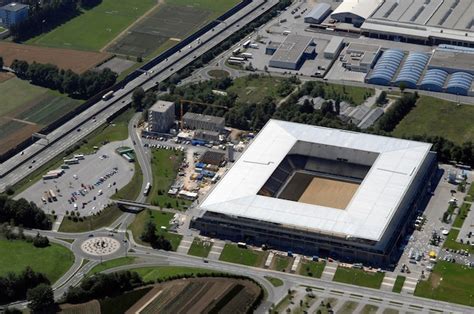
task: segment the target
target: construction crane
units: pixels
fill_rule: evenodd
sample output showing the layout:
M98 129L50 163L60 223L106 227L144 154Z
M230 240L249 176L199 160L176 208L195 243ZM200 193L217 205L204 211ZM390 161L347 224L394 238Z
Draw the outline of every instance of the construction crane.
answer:
M183 118L184 114L184 104L186 103L191 104L202 105L206 106L222 108L227 110L229 108L225 106L212 104L195 101L191 100L181 99L180 101L179 99L180 105L180 128L183 129L184 129L184 122Z

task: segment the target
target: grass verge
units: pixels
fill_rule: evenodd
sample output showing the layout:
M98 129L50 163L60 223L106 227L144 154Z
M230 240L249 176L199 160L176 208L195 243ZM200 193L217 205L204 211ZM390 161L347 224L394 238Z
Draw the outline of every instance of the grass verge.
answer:
M91 216L84 217L80 217L78 221L76 222L71 218L69 216L64 218L62 223L59 229L60 232L69 232L74 233L81 232L85 232L98 229L104 227L111 225L114 221L120 217L123 213L115 204L106 208L99 213Z
M226 244L221 254L219 260L223 261L241 264L249 266L260 266L264 260L266 256L265 252L260 251L256 251L246 248L241 248L234 244Z
M136 242L142 245L150 245L147 243L142 241L140 237L148 220L152 220L156 226L158 235L163 235L165 239L169 240L172 246L172 250L176 251L182 238L182 236L178 234L163 230L162 226L169 230L170 222L173 218L174 214L170 213L151 210L147 209L137 214L133 222L129 227L132 232L135 242Z
M304 261L300 267L299 274L305 276L307 276L317 278L321 278L323 272L326 264L325 262L305 261Z
M281 279L269 276L265 276L264 278L268 280L274 287L278 287L283 285L284 284L282 280Z
M467 244L463 244L456 241L457 238L459 234L460 230L452 229L451 229L444 243L443 248L448 248L456 250L466 250L470 253L474 253L474 249L471 245Z
M182 275L190 275L203 274L220 273L208 269L202 268L191 267L175 266L158 266L156 267L147 267L131 269L131 271L137 272L143 280L147 282L152 281L161 280L165 280L173 276Z
M467 216L471 206L471 204L467 203L463 203L459 209L459 212L454 221L452 227L461 228Z
M398 275L397 277L392 290L393 292L400 293L404 284L406 277Z
M139 196L142 191L143 174L139 164L136 160L134 163L135 171L131 181L125 186L112 196L113 199L136 200Z
M353 269L338 267L333 279L333 281L341 282L350 284L355 285L378 289L380 288L382 282L384 277L384 273L375 273L367 272L363 270L359 269Z
M213 243L209 241L204 241L197 237L195 238L194 238L193 242L187 254L190 255L201 257L206 257L208 256L211 249Z
M97 273L99 273L108 269L114 268L120 266L126 265L133 264L136 258L127 256L128 257L122 257L111 260L106 261L94 267L89 271L87 275L93 275Z

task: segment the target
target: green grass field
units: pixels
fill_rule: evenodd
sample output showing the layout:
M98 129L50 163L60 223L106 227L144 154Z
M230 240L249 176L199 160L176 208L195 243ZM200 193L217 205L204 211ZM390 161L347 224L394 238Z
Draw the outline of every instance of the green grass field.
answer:
M177 266L159 266L157 267L147 267L131 269L131 271L137 272L144 281L156 281L157 279L164 280L172 276L181 275L201 274L220 273L208 269L202 268L187 267Z
M84 232L97 229L103 227L109 226L124 213L116 206L110 206L102 211L100 214L91 216L83 217L83 221L79 221L75 222L71 219L65 217L59 229L60 232L69 232L73 233L78 232Z
M364 102L366 98L372 96L375 92L375 90L371 88L366 88L362 87L333 84L324 83L323 85L325 92L325 99L336 99L338 95L342 99L351 103L355 105L360 105Z
M186 6L191 6L203 10L207 10L215 12L219 15L227 11L241 1L239 0L183 0L166 0L166 4Z
M266 278L274 287L278 287L283 285L284 284L282 280L281 279L269 276L265 276L265 280Z
M416 106L396 127L392 134L398 137L416 135L429 135L433 136L437 135L445 138L458 144L469 141L474 141L474 124L470 122L474 120L474 106L466 105L457 106L456 103L426 96L420 96Z
M45 46L83 50L89 50L98 51L117 36L121 32L147 11L153 7L157 2L153 0L103 0L100 4L93 8L82 12L82 14L51 31L31 39L26 43Z
M40 97L46 93L46 89L31 84L25 81L15 77L1 83L0 84L0 95L2 95L2 106L0 106L0 116L3 116L19 108L23 105L27 103L33 102Z
M473 306L474 304L474 279L474 269L469 269L462 265L455 263L451 263L443 261L438 261L427 281L420 281L416 287L414 295L433 299L456 303Z
M37 248L33 246L33 244L25 241L17 240L10 241L4 239L0 239L0 276L4 275L8 272L12 272L19 273L29 266L35 271L44 273L51 282L54 283L73 265L74 257L73 253L66 248L60 245L51 243L49 247L43 248Z
M182 236L178 234L162 230L161 227L163 226L168 229L170 225L170 221L174 215L170 213L162 212L151 210L145 210L137 214L133 222L129 227L132 232L135 241L140 244L145 245L149 244L141 241L140 236L142 233L145 225L148 220L153 220L156 226L157 230L157 234L162 235L171 242L173 252L176 251L182 238Z
M397 277L392 290L394 292L400 293L404 284L406 277L398 275Z
M188 252L188 255L191 255L201 257L207 257L212 247L212 242L206 241L201 240L200 238L196 237L193 242Z
M264 260L267 254L261 251L255 251L247 248L240 248L235 244L226 244L221 254L219 260L223 261L241 264L249 266L260 266Z
M341 282L350 284L372 288L379 289L384 277L384 273L370 273L360 269L353 269L338 267L336 272L333 278L333 281Z
M468 250L470 254L474 253L474 247L470 245L457 242L456 239L460 231L455 229L451 229L444 243L443 248L448 248L456 250Z
M133 264L136 258L135 257L131 257L127 256L129 257L123 257L111 260L106 261L94 267L89 271L87 275L91 275L102 272L103 271L120 266L126 265Z
M260 76L256 78L247 76L241 77L235 79L232 86L227 89L227 92L235 93L238 97L236 102L245 103L260 103L264 98L269 97L279 100L283 97L278 96L278 89L283 79L281 78L265 76Z
M467 203L463 203L459 209L459 214L456 216L455 221L454 221L452 226L454 227L461 228L470 209L471 205L472 204Z
M274 260L273 269L279 271L286 271L290 265L290 263L292 260L292 258L287 256L283 256L277 255L274 258Z
M183 153L179 151L174 151L162 149L152 150L152 159L151 163L153 176L153 182L151 190L147 199L147 201L154 205L167 208L169 207L182 210L191 203L188 201L180 200L174 197L169 196L167 192L175 179L178 171L179 166L183 159Z
M324 270L326 263L324 262L306 261L305 260L300 267L299 274L305 276L313 277L317 278L321 278L321 276Z
M114 199L120 199L135 200L142 192L142 190L143 174L139 164L136 160L134 163L135 169L135 171L131 181L125 186L121 189L115 194L113 196Z

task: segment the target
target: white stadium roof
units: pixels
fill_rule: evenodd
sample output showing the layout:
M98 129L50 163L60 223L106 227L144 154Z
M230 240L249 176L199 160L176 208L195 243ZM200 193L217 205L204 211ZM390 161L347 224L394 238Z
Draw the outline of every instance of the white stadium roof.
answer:
M360 17L367 20L371 15L378 7L384 0L345 0L332 12L331 16L339 14L352 14Z
M366 134L274 120L270 120L235 164L214 188L200 206L201 210L281 224L285 226L344 237L348 236L376 241L380 240L385 230L417 172L430 150L431 144ZM378 153L378 156L350 202L344 210L257 195L261 188L297 142L305 142L361 151Z

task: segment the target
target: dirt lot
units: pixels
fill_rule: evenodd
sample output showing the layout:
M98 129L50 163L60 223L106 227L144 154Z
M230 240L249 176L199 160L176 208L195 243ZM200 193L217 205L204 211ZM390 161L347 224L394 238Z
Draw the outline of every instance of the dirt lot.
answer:
M62 69L70 69L75 72L82 73L100 64L111 57L110 53L92 52L64 49L42 47L11 43L7 42L0 42L0 56L4 58L5 65L9 66L14 59L24 60L30 63L34 61L41 63L50 63L55 65Z
M246 313L257 297L260 292L260 287L250 281L238 279L220 278L195 278L184 280L176 280L157 285L125 313L129 314L136 313L144 314L153 313L207 313L211 312L228 313Z
M7 72L0 72L0 83L6 81L10 79L15 76L11 73Z
M61 313L66 314L77 314L81 313L94 314L99 314L101 313L99 301L95 300L86 303L80 304L64 304L60 306L61 312Z
M345 209L349 203L359 186L359 184L324 178L314 177L305 191L299 199L298 202L300 202L330 207L334 208Z

